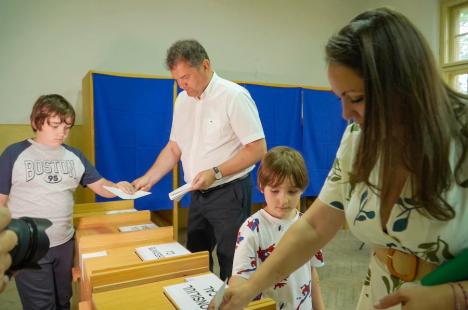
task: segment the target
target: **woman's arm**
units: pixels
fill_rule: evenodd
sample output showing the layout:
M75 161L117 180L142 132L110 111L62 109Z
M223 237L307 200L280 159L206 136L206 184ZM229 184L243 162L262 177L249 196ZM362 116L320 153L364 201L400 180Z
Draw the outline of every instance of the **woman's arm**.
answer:
M315 267L311 267L312 288L311 287L312 295L312 301L313 309L316 310L325 310L325 305L322 297L319 276Z
M257 270L252 276L250 280L234 288L229 288L224 295L223 304L221 309L243 309L256 295L282 279L304 264L320 249L330 240L331 240L344 223L344 212L326 205L317 198L307 211L287 232L281 240L275 250L271 255Z
M229 285L230 287L234 287L244 283L248 280L240 276L232 275L230 279L229 280Z

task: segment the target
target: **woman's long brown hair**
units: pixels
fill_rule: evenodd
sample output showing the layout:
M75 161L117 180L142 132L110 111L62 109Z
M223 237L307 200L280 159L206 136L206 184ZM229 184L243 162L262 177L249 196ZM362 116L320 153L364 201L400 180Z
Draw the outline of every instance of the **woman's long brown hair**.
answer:
M326 47L327 61L349 67L363 78L365 87L365 122L361 128L362 135L350 180L352 184L363 182L380 192L383 205L387 205L391 185L396 176L395 166L401 166L410 174L413 189L413 202L419 206L418 211L440 220L449 220L455 216L453 208L442 198L442 194L448 190L454 181L462 187L468 187L466 155L468 131L467 126L467 107L468 97L452 90L442 80L429 47L422 35L406 17L389 9L381 8L363 13L355 18L336 35L331 38ZM369 179L370 174L380 159L380 184L370 184ZM456 168L452 171L449 161L450 147L453 142L458 150Z

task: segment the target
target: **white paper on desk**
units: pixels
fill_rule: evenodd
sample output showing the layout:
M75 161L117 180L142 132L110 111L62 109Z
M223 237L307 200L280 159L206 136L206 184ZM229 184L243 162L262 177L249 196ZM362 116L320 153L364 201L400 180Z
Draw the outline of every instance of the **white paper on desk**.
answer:
M118 214L131 213L138 212L138 210L134 209L125 209L121 210L111 210L106 212L105 214L107 215Z
M144 224L134 225L126 226L122 226L118 228L120 232L128 232L139 231L144 230L157 228L158 226L153 223L148 223Z
M218 290L213 298L214 300L214 306L215 310L218 310L223 300L224 293L226 286L227 282L227 278L222 285Z
M107 251L103 250L103 251L94 252L90 253L85 253L81 254L81 257L80 268L83 273L83 263L85 259L97 257L101 257L106 256L108 255Z
M170 199L171 200L180 201L183 197L184 195L188 193L191 189L192 184L190 183L186 183L186 184L176 189L168 194Z
M105 189L122 199L135 199L151 194L151 192L148 192L140 190L135 193L132 195L128 194L117 188L113 187L103 186Z

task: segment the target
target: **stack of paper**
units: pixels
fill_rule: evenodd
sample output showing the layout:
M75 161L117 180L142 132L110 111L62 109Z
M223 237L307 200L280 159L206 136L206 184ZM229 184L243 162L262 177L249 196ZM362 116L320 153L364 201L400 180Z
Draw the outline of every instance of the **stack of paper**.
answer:
M138 212L138 210L134 209L124 209L122 210L111 210L106 212L106 214L118 214L129 213Z
M149 224L144 224L127 226L123 226L118 228L120 232L126 232L139 231L149 229L153 229L159 227L153 223L147 223Z
M191 189L191 183L186 183L186 184L180 187L169 193L169 196L170 200L180 201L186 193L187 194Z
M171 243L159 244L136 248L135 251L138 256L144 261L153 260L168 257L178 256L192 253L177 242L173 242Z
M226 283L224 283L217 277L213 274L208 274L194 277L186 278L186 282L165 287L164 288L164 292L175 306L180 310L185 310L206 309L213 298L215 298L215 304L217 308L222 300Z

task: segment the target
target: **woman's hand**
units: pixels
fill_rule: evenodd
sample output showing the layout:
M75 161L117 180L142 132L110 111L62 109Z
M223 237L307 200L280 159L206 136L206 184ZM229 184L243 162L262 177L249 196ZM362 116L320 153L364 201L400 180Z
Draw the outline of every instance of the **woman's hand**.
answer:
M244 309L253 298L257 295L254 288L253 289L252 285L247 281L237 286L227 288L224 294L222 303L219 309L222 310L235 310L239 309L240 310ZM215 310L213 302L208 309Z
M419 286L405 287L400 289L394 293L386 296L373 306L377 309L386 309L399 304L402 304L402 310L413 310L425 309L429 310L434 309L434 310L441 309L454 309L454 298L452 290L448 284L432 286Z

